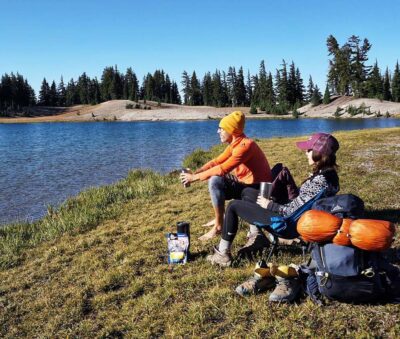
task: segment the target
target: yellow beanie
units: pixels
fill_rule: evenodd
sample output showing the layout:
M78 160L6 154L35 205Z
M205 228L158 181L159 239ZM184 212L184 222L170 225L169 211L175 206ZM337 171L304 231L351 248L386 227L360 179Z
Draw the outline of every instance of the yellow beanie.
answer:
M239 135L243 133L245 121L245 117L243 113L240 111L234 111L227 116L220 120L219 127L223 129L230 134L235 135Z

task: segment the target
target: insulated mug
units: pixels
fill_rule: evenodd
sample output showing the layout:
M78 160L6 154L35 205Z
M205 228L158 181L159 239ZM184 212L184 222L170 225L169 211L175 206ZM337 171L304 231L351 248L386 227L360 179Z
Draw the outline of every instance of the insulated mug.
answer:
M265 198L270 199L272 191L272 183L270 182L261 182L260 185L260 195Z

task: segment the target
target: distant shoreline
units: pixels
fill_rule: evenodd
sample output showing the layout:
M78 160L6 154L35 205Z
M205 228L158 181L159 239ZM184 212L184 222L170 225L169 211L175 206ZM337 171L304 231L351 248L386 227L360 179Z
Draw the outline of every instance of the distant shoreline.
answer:
M95 106L83 105L75 106L63 109L58 109L59 114L50 114L56 110L51 107L36 107L31 109L33 114L39 116L29 117L0 117L0 123L23 123L46 122L66 122L131 121L192 121L215 120L220 119L234 110L239 110L243 111L248 119L294 119L297 118L290 113L286 115L273 115L262 112L255 114L249 114L250 107L227 107L219 108L207 106L191 106L168 104L162 103L160 107L154 102L140 103L146 105L147 109L140 109L126 108L127 104L133 103L128 100L112 100ZM338 97L333 99L330 104L324 105L323 104L313 107L309 104L298 109L298 118L350 119L359 118L383 118L387 117L400 118L400 103L389 102L376 99L371 99L347 97ZM362 108L362 113L358 113L352 115L348 112L350 108Z

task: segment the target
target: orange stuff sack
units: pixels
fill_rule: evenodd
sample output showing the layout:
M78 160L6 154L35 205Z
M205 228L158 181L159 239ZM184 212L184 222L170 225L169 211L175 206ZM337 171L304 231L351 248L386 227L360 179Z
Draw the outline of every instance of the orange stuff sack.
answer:
M349 232L351 239L351 243L355 246L361 249L368 251L382 251L387 249L391 246L393 239L395 231L394 224L388 221L378 220L363 219L359 219L350 224Z
M330 213L318 210L311 210L304 213L299 220L297 224L297 231L301 236L304 241L311 242L326 242L331 241L336 234L340 227L342 223L342 219L331 214Z
M343 219L342 224L336 235L333 239L332 242L337 245L346 246L351 246L351 241L349 233L349 229L351 224L354 220L355 219L349 219L345 218L347 219Z

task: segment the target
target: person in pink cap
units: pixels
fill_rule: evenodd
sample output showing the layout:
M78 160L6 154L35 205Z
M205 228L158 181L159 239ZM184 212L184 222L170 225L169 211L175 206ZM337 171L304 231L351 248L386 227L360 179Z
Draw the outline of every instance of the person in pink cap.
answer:
M208 256L207 260L214 264L225 266L230 266L232 261L231 250L231 245L238 231L239 217L250 224L250 230L248 238L254 239L253 243L248 243L237 252L239 256L261 250L260 246L261 242L265 248L265 239L261 241L265 236L262 231L254 225L258 223L267 224L271 223L271 217L278 216L288 216L304 205L308 201L316 196L323 190L325 190L325 196L335 195L339 190L339 179L337 174L336 153L339 148L339 144L336 138L330 134L324 133L315 133L308 140L297 142L296 145L300 150L304 151L310 166L312 166L312 174L303 182L298 190L298 195L286 204L281 204L258 195L258 192L251 188L246 188L242 193L242 200L234 200L230 202L226 210L221 239L219 245L214 248L214 254ZM246 197L253 196L257 197L255 203L254 199L246 199ZM289 178L292 183L293 179L289 173Z

